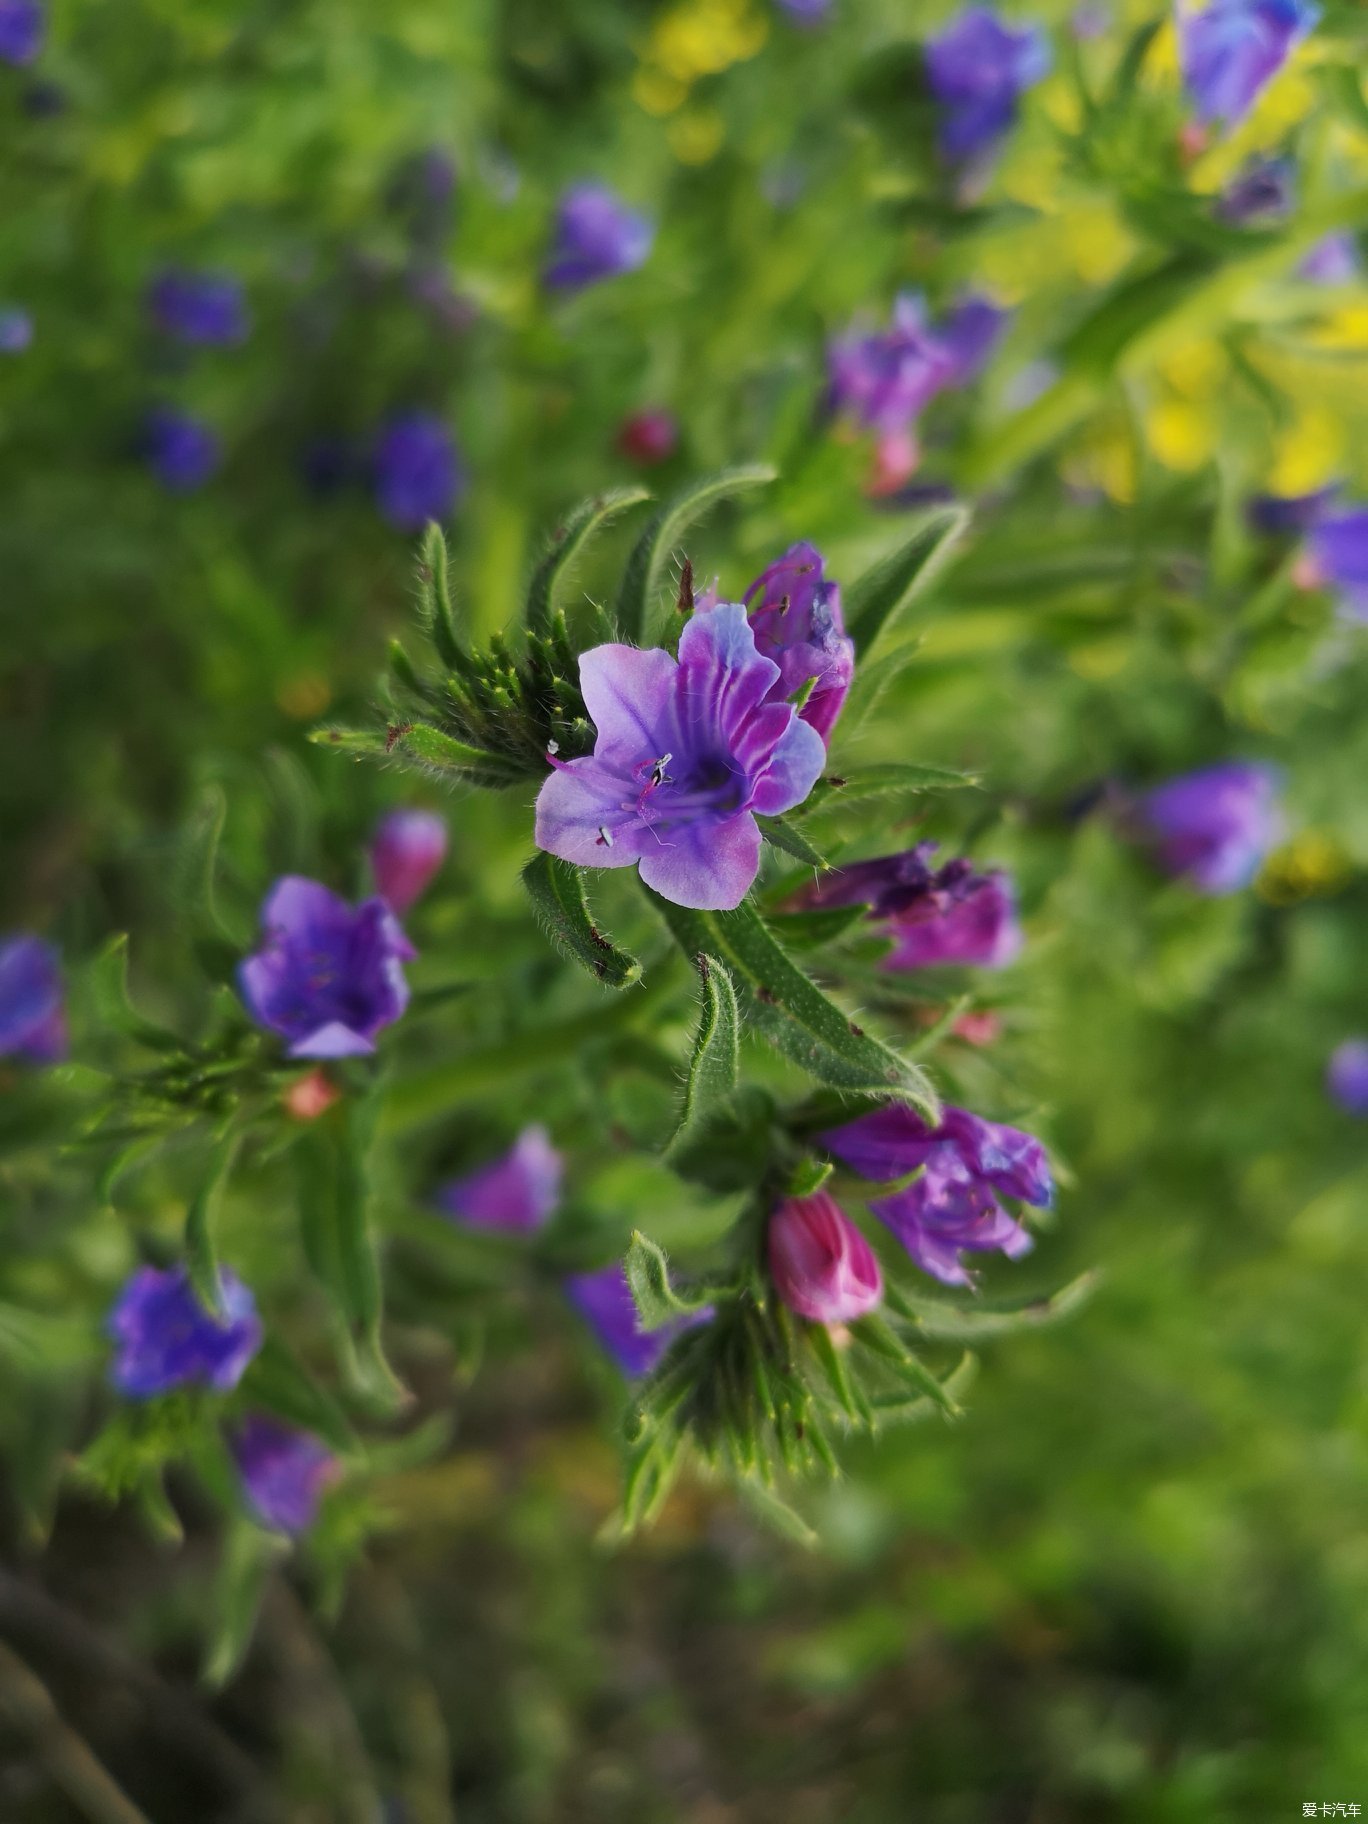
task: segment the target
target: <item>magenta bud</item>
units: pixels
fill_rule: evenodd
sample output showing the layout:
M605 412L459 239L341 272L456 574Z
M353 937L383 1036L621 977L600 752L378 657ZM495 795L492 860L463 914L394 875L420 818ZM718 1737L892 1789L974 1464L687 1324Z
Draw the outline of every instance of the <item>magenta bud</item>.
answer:
M445 820L436 813L421 810L401 809L385 814L377 828L371 844L371 861L377 892L395 914L402 915L423 893L445 860L448 838Z
M810 1196L781 1202L770 1219L767 1242L770 1274L781 1301L800 1316L828 1325L849 1322L873 1310L883 1299L880 1267L868 1241L827 1191L819 1191Z

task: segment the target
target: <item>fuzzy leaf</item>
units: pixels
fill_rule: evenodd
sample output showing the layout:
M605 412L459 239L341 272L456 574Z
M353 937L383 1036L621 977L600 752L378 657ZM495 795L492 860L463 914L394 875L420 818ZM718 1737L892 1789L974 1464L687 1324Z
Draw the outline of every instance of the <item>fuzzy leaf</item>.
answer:
M774 480L777 472L768 465L746 465L725 470L681 492L663 506L642 534L630 555L616 602L616 618L623 638L648 645L656 634L655 604L661 577L679 543L692 525L720 500Z
M838 802L844 805L884 796L974 787L979 784L978 776L951 768L912 762L891 762L874 764L826 774L819 779L808 800L791 815L795 816L826 809Z
M439 525L431 521L424 531L421 542L418 575L423 620L436 651L448 667L458 667L462 656L461 642L457 633L449 586L449 558L445 537Z
M316 744L327 746L360 759L370 759L382 762L409 762L446 779L499 789L530 777L530 770L517 762L449 736L425 724L400 723L384 731L328 727L312 730L308 738Z
M545 852L538 852L523 870L522 878L544 932L561 954L585 967L603 985L620 990L641 979L641 963L606 939L592 920L586 896L583 870Z
M530 632L541 632L549 626L557 595L573 565L590 540L613 519L626 510L650 498L648 491L638 486L606 491L581 503L568 514L552 547L538 565L529 588L526 609L526 624Z
M717 1296L719 1287L701 1285L681 1293L671 1283L667 1257L660 1247L639 1231L633 1231L623 1265L641 1324L647 1330L658 1329L680 1317L697 1313Z
M757 816L756 820L764 839L774 847L802 862L823 871L828 870L832 866L795 826L782 817Z
M845 620L848 632L860 653L867 652L938 574L970 521L969 509L957 504L934 508L925 515L906 542L872 566L851 586L846 596Z
M752 1479L748 1478L737 1483L738 1493L757 1519L779 1534L806 1549L813 1549L818 1543L818 1535L798 1513L771 1489Z
M1052 1295L992 1308L966 1310L912 1294L900 1287L890 1289L889 1304L914 1323L920 1333L932 1338L975 1342L1023 1329L1043 1326L1066 1319L1083 1306L1096 1290L1099 1275L1088 1271Z
M735 992L726 969L717 959L702 953L695 959L700 977L700 1000L699 1021L685 1086L681 1119L672 1145L687 1146L708 1123L709 1116L730 1097L738 1082L740 1018Z

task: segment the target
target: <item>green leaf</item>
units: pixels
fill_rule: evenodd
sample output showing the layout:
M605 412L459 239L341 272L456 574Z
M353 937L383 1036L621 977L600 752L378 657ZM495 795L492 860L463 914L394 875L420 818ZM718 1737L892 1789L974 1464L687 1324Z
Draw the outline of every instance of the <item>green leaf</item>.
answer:
M426 724L398 723L383 731L327 727L310 731L309 741L363 759L385 762L409 762L447 782L454 781L500 789L531 777L530 770L517 762L449 736Z
M250 1645L266 1585L274 1563L283 1555L283 1543L242 1518L230 1530L221 1564L212 1609L217 1624L207 1647L204 1669L205 1682L214 1690L223 1687L238 1670Z
M831 865L795 826L782 817L757 816L756 820L764 839L774 847L802 862L820 870L829 870Z
M913 1322L921 1334L942 1340L979 1341L1028 1328L1041 1327L1064 1320L1082 1307L1092 1296L1100 1280L1097 1272L1086 1272L1048 1297L971 1310L966 1310L907 1292L903 1287L889 1287L889 1306Z
M835 941L853 927L866 919L870 909L867 905L856 904L806 911L771 913L769 919L774 934L787 948L801 950L815 949Z
M185 1229L186 1262L191 1282L200 1300L208 1310L221 1315L223 1311L223 1295L213 1231L221 1200L242 1135L240 1129L232 1128L217 1143L210 1155L204 1177L188 1208Z
M878 1311L852 1322L851 1332L858 1340L891 1367L896 1374L919 1392L932 1400L949 1417L960 1417L961 1410L949 1388L906 1347L886 1319Z
M356 1440L345 1414L335 1399L307 1373L287 1346L272 1332L268 1332L257 1355L252 1359L239 1385L239 1395L249 1406L267 1410L288 1423L317 1434L339 1452L348 1453L355 1449Z
M845 615L847 630L859 653L867 652L881 634L897 620L940 571L970 521L969 509L959 505L949 505L929 510L906 541L866 571L847 592Z
M240 949L246 933L228 926L219 908L216 892L218 854L227 813L227 798L221 786L206 788L182 835L172 877L173 896L183 924L195 936L212 940Z
M788 1176L785 1193L786 1197L801 1198L811 1196L823 1186L835 1171L832 1162L806 1157L795 1166Z
M768 465L746 465L725 470L681 492L665 505L646 528L630 555L616 602L616 616L623 637L644 645L654 640L656 629L655 605L661 577L675 550L691 526L719 501L749 489L771 483L777 472Z
M587 901L583 869L540 850L525 867L521 876L533 903L538 921L557 950L569 959L581 964L603 985L620 990L640 980L641 964L604 937L593 921Z
M647 888L647 892L686 955L712 955L724 962L742 998L748 1021L793 1061L830 1087L852 1090L876 1090L908 1100L934 1122L939 1120L939 1102L926 1073L862 1030L790 959L749 900L732 911L697 911L677 906Z
M181 1042L175 1034L141 1016L131 1003L128 986L128 939L125 933L111 939L88 967L87 978L98 1023L150 1049L161 1050L181 1050Z
M633 1231L624 1260L624 1269L642 1327L648 1331L658 1329L682 1316L694 1314L712 1302L721 1290L716 1284L700 1285L683 1292L676 1290L671 1283L667 1257L660 1247L639 1231Z
M700 978L700 1005L698 1026L686 1081L680 1121L671 1147L687 1148L707 1125L710 1116L730 1097L738 1084L740 1016L734 989L725 967L714 958L702 953L695 959Z
M548 628L559 590L563 587L571 568L589 541L613 519L629 508L650 498L648 490L634 486L609 491L580 503L566 518L552 547L538 565L529 588L526 609L526 624L530 632L541 632Z
M771 1489L752 1479L748 1478L737 1482L737 1489L743 1501L758 1519L780 1535L808 1550L819 1544L818 1535L798 1513Z
M806 803L791 815L826 810L838 802L845 805L883 796L975 787L980 783L979 776L950 768L911 762L893 762L874 764L825 775L819 779Z
M461 663L462 649L456 626L450 592L448 547L441 527L430 521L422 535L418 576L423 620L436 651L447 666L454 668Z

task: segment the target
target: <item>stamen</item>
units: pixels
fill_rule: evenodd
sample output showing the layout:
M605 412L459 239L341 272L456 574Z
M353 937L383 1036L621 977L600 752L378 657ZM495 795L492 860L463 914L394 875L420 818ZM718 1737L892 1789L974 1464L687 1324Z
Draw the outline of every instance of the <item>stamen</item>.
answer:
M611 832L607 826L600 826L596 846L606 846L610 848L613 846L613 837Z

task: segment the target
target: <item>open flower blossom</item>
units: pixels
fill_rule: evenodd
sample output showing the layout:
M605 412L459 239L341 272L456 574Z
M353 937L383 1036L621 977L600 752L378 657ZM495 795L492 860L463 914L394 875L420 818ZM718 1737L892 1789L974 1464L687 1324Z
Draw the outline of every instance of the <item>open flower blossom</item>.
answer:
M220 1316L203 1307L183 1266L164 1271L148 1266L136 1270L126 1283L109 1316L107 1330L116 1348L110 1376L118 1390L129 1397L146 1398L181 1387L202 1386L221 1393L233 1390L261 1345L263 1332L252 1291L228 1268L220 1272L224 1314Z
M695 615L683 629L677 661L667 652L607 643L580 656L581 689L597 734L594 754L565 762L549 754L553 772L539 791L535 839L541 848L575 864L608 868L639 865L642 881L676 904L698 909L726 909L738 906L758 873L761 837L755 814L777 815L804 801L826 762L823 740L786 702L770 700L781 668L759 652L743 604L729 603Z
M377 827L370 846L370 860L377 891L396 915L403 915L426 889L444 861L449 839L445 820L435 812L405 808L386 813Z
M564 1291L603 1347L629 1379L648 1375L680 1332L710 1320L713 1314L709 1307L653 1330L642 1329L623 1264L616 1262L601 1269L570 1276L564 1281Z
M0 0L0 62L22 67L33 62L41 49L46 26L45 9L39 0Z
M1023 945L1010 878L998 869L978 874L967 859L956 858L935 869L929 862L938 845L930 840L900 853L851 864L833 871L803 895L804 904L816 908L868 904L871 918L883 924L896 947L882 960L883 969L898 971L945 964L1002 967L1016 959Z
M943 157L957 165L994 148L1016 120L1021 95L1047 75L1051 60L1049 44L1042 32L1035 26L1012 27L1004 24L988 7L970 6L924 47L928 85L939 107L938 142Z
M986 297L972 294L960 300L938 324L931 321L924 300L915 292L902 292L895 301L888 331L850 330L827 345L828 406L833 413L885 438L906 437L912 424L938 393L968 384L982 370L1000 338L1009 314Z
M322 1494L341 1475L341 1463L318 1438L287 1426L266 1415L251 1414L230 1435L230 1445L248 1503L262 1524L295 1537L307 1531L314 1521Z
M147 413L143 425L142 446L150 467L162 486L173 493L189 493L204 485L218 469L222 456L221 444L215 432L199 419L174 407L157 406Z
M463 1176L445 1183L436 1193L436 1204L445 1212L473 1226L527 1233L541 1228L555 1210L560 1198L565 1163L544 1126L535 1123L525 1128L507 1153Z
M1244 118L1267 83L1280 71L1290 54L1318 21L1321 8L1312 0L1212 0L1199 7L1190 0L1177 0L1176 12L1180 63L1183 79L1199 120L1234 126Z
M1033 1136L1011 1126L990 1122L959 1108L945 1107L940 1125L934 1128L906 1104L891 1104L821 1136L824 1145L853 1172L877 1184L920 1172L912 1183L870 1202L870 1209L898 1239L921 1269L946 1284L973 1284L960 1256L966 1252L1000 1251L1014 1259L1032 1247L1031 1235L997 1201L1004 1195L1037 1207L1048 1207L1053 1197L1053 1180L1043 1148Z
M746 589L744 599L757 650L779 666L780 676L771 689L769 701L782 701L793 697L805 684L814 684L799 714L827 743L850 687L855 661L855 646L845 632L839 584L825 579L822 555L809 543L799 542L772 563Z
M33 935L19 934L0 939L0 1057L16 1056L36 1065L61 1061L67 1054L67 1032L58 954L53 946Z
M1276 771L1267 766L1232 760L1179 776L1147 794L1137 803L1137 820L1159 867L1171 876L1184 878L1201 893L1218 896L1247 886L1283 830Z
M654 227L648 217L629 208L608 185L581 182L566 189L558 207L553 244L543 277L548 288L567 292L637 269L645 262L654 239Z
M1297 267L1296 276L1306 282L1329 286L1352 284L1363 275L1357 240L1351 231L1329 232L1319 240Z
M155 326L166 336L194 346L232 346L245 341L250 327L242 282L230 273L168 268L159 273L148 287L147 306Z
M770 1216L766 1240L770 1276L782 1302L801 1317L828 1325L850 1322L870 1312L881 1302L883 1289L880 1267L867 1239L826 1190L819 1190L811 1195L782 1201Z
M1344 1111L1354 1116L1368 1117L1368 1039L1357 1037L1343 1041L1334 1051L1328 1064L1326 1081L1329 1094Z
M394 415L382 428L372 458L376 498L382 515L398 532L419 532L428 522L445 520L465 488L465 474L453 437L440 416L423 410Z
M322 884L297 876L285 876L273 887L262 908L263 947L239 966L239 986L248 1011L258 1023L286 1039L288 1057L333 1058L373 1053L376 1034L401 1016L410 995L401 965L417 955L384 899L375 896L354 908Z
M1368 621L1368 507L1353 506L1340 510L1319 513L1312 528L1309 543L1309 553L1317 575L1324 583L1335 589L1344 612L1353 620Z

